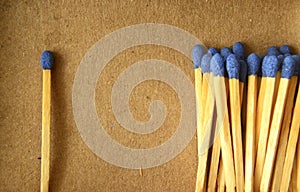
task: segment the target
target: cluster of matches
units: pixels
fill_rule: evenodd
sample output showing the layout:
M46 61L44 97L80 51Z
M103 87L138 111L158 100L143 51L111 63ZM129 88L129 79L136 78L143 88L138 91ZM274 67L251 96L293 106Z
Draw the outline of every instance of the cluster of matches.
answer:
M300 55L292 55L291 48L287 45L283 45L279 48L272 46L268 48L265 56L259 56L253 52L247 56L244 46L241 42L237 42L230 48L225 46L220 50L213 48L207 49L200 45L195 45L192 52L195 72L195 85L197 108L198 168L196 186L196 192L209 191L266 191L300 191L300 143L298 139L300 124L300 94L299 87Z

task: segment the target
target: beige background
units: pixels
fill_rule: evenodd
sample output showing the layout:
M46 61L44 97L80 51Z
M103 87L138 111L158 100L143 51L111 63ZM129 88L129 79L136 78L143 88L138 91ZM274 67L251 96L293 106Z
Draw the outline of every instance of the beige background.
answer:
M300 1L295 0L269 1L252 0L242 1L214 1L210 0L184 1L139 1L135 0L123 1L102 1L98 2L82 1L0 1L0 64L0 191L39 191L40 159L42 72L39 62L40 53L45 49L53 50L56 59L53 74L51 153L51 178L50 185L51 191L179 191L192 192L194 188L197 161L196 148L196 138L192 140L187 148L173 160L159 167L143 170L143 176L136 170L123 169L107 163L93 154L83 142L75 125L72 112L72 85L77 68L84 55L93 44L110 32L129 25L148 22L173 25L189 32L198 38L207 46L230 46L236 41L244 42L249 51L255 51L261 55L269 45L290 44L299 54L300 42ZM147 112L148 104L157 97L166 103L169 113L165 122L159 130L147 136L135 135L118 126L111 111L109 101L111 88L115 79L123 69L137 61L149 58L163 59L181 67L193 81L193 71L190 60L174 50L157 46L141 46L129 49L121 53L109 63L104 75L98 80L96 100L98 114L108 133L116 140L126 146L138 148L147 148L161 144L173 134L178 123L180 114L179 102L175 92L166 84L155 81L146 81L135 89L130 100L130 106L135 118L146 121L149 116ZM110 67L120 64L122 68ZM115 126L114 130L110 128L112 122Z

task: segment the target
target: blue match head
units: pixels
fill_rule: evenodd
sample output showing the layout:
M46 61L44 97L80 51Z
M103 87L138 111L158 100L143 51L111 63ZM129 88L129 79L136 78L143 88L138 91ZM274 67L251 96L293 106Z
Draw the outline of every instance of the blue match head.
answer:
M41 54L40 61L41 65L44 70L49 69L47 70L52 69L54 60L54 56L53 55L50 51L47 50L45 51Z
M225 72L224 59L221 55L222 54L217 53L212 57L211 62L211 71L212 71L214 76L220 76L224 77L225 76Z
M261 61L260 57L254 53L252 53L248 56L247 60L248 68L248 75L258 75L259 70Z
M277 57L274 55L270 55L272 56L265 56L263 60L262 67L262 76L265 77L275 77L278 70L279 64Z
M243 60L239 60L240 68L240 73L239 80L244 83L246 82L247 76L247 65L245 61Z
M213 47L212 47L208 49L208 52L211 53L212 56L217 53L218 53L218 49Z
M292 56L289 56L285 57L285 58L283 62L282 69L281 77L284 78L290 79L293 76L295 68L295 63L296 63L294 59L293 60Z
M291 56L291 53L287 53L283 55L286 56L284 57Z
M281 53L277 50L279 49L275 46L270 46L267 50L267 54L265 54L269 56L273 55L277 56Z
M207 49L203 46L198 44L194 46L192 50L192 54L194 66L195 69L200 67L201 63L201 59L204 54L205 54L206 50Z
M293 76L299 76L300 72L300 55L293 55L292 57L295 61L295 68Z
M279 69L282 67L283 61L285 57L285 56L281 54L277 56L277 57L279 64Z
M212 56L210 53L205 54L202 58L201 63L202 73L209 73L210 71L210 63Z
M280 52L281 54L285 54L290 53L291 55L291 47L288 45L282 45L280 48Z
M241 42L238 42L234 43L234 44L232 48L233 52L239 59L243 59L245 58L245 54L246 52L244 46Z
M220 52L222 57L226 60L229 55L232 54L232 50L231 49L227 47L223 47Z
M231 54L227 57L226 62L226 67L228 74L228 76L231 80L232 78L239 79L239 74L240 68L238 58L233 54Z

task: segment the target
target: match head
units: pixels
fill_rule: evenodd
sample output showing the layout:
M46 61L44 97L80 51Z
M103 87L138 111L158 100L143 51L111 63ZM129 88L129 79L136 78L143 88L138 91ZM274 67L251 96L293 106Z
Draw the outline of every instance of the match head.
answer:
M259 70L260 66L261 59L260 58L257 54L253 53L252 53L248 56L247 60L248 68L248 75L258 75Z
M212 56L217 53L218 53L218 49L213 47L212 47L208 49L208 53L211 53Z
M231 80L232 78L239 79L239 74L240 68L238 58L234 55L236 54L231 54L227 57L226 62L226 67L228 74L228 76Z
M273 55L277 56L281 53L277 50L279 49L275 46L270 46L267 50L267 54L265 54L269 56Z
M270 55L272 56L265 56L263 60L262 67L262 76L265 77L275 77L279 67L279 63L277 57L274 55Z
M240 73L239 80L244 83L246 82L247 76L247 65L245 61L243 60L239 60L240 68Z
M283 61L285 57L285 56L281 54L277 56L277 57L279 64L279 69L282 67Z
M232 54L232 50L231 49L227 47L223 47L220 52L222 57L226 60L229 55Z
M212 71L214 76L220 76L224 77L225 76L225 72L224 59L221 55L222 54L217 53L212 57L211 62L211 71Z
M285 57L285 58L283 62L282 68L282 72L281 77L284 78L290 79L293 76L295 68L295 63L296 63L294 59L293 60L292 56L289 56Z
M291 55L291 47L288 45L282 45L280 48L280 50L281 54L285 54L290 53Z
M201 59L205 53L206 52L206 48L203 46L199 44L198 44L194 46L192 50L192 54L194 66L194 69L199 68L201 64Z
M202 58L201 63L202 73L207 73L211 72L210 69L210 63L212 56L210 53L205 54Z
M238 57L240 58L238 59L244 59L245 57L246 52L244 46L241 42L238 42L234 43L234 44L232 48L234 54Z
M44 70L51 70L53 66L54 58L53 54L49 51L48 50L44 51L41 55L40 60L41 65Z
M300 72L300 55L294 55L292 56L295 61L295 68L293 76L299 76Z

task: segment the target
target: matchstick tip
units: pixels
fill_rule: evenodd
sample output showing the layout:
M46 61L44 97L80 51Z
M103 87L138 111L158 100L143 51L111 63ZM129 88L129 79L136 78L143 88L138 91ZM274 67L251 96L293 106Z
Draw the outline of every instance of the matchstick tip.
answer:
M212 57L211 53L208 52L208 53L203 56L201 62L201 68L203 73L209 73L210 71L210 62Z
M220 76L224 77L225 75L224 59L221 55L221 54L218 53L214 55L211 60L211 71L212 71L214 76Z
M54 56L53 55L50 51L47 50L45 51L41 54L40 61L41 65L44 70L48 70L52 69L54 60Z
M243 60L239 60L240 68L240 73L239 80L244 83L246 82L247 76L247 65L245 61Z
M199 44L198 44L194 46L192 50L192 54L194 66L194 69L199 68L201 64L201 59L206 52L206 48L203 46Z
M293 76L295 67L295 61L292 56L289 56L285 57L285 58L283 62L282 69L282 73L281 77L284 78L290 79Z
M300 55L294 55L292 56L295 61L295 68L293 76L299 76L300 74Z
M274 55L270 55L272 56L265 56L263 60L262 67L262 76L265 77L275 77L277 72L279 68L279 63L277 57Z
M285 44L280 47L280 52L283 54L289 54L287 53L291 54L291 47L288 45Z
M236 42L236 44L235 42L232 48L234 54L240 59L244 59L245 57L246 52L245 49L244 45L240 42Z
M209 53L213 56L215 54L219 52L217 48L213 47L212 47L208 49L208 53Z
M260 67L261 59L257 54L253 53L252 53L247 57L248 71L248 75L258 75L258 74Z
M228 47L223 47L220 52L222 57L226 60L229 55L232 54L232 50Z
M235 78L235 79L239 79L239 74L240 68L238 59L235 54L231 54L227 57L226 62L226 67L228 74L228 76L230 79Z
M272 56L273 55L277 56L281 53L277 50L279 49L275 46L271 46L269 47L268 47L266 55L268 56Z

